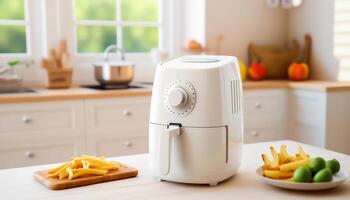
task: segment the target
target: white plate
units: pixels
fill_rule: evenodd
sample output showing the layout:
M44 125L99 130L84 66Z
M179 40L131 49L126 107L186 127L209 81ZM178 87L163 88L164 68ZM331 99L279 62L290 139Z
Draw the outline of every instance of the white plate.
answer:
M331 182L317 183L300 183L292 182L281 180L277 180L265 177L263 175L262 167L259 167L256 171L260 179L264 181L265 183L278 187L287 189L298 190L323 190L332 188L336 187L341 184L347 179L348 175L345 171L340 170L338 173L333 176L333 180Z

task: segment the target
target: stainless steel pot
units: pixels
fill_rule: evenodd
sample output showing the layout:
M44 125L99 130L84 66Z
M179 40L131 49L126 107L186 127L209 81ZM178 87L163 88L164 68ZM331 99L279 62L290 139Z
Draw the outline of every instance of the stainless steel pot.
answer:
M123 50L119 48L115 45L111 45L106 48L106 49L104 53L104 58L103 62L94 64L95 78L99 83L106 86L117 85L123 85L127 86L133 79L134 69L134 64L125 60L124 54ZM116 50L116 52L120 51L121 55L121 61L113 62L109 62L109 58L108 57L110 53L112 50Z

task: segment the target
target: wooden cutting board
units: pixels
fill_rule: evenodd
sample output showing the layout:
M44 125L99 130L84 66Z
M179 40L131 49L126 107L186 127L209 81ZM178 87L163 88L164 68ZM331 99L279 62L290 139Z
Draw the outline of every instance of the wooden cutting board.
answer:
M105 175L99 176L82 177L80 178L70 180L66 179L62 180L52 178L48 178L47 175L48 170L36 171L34 174L34 178L48 188L52 190L59 190L71 188L76 187L93 184L117 180L134 177L138 175L138 170L134 168L123 165L119 170L112 171Z

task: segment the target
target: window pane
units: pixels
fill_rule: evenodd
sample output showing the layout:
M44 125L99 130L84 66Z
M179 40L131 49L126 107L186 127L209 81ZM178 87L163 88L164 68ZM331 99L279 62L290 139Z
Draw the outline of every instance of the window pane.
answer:
M116 44L116 31L115 27L97 26L79 26L77 29L78 48L78 52L82 52L97 53L103 52L105 48L112 44Z
M122 20L131 21L157 21L158 19L158 0L122 0Z
M123 49L127 52L148 52L153 48L157 48L158 46L158 28L156 27L123 27Z
M116 15L116 5L115 0L76 0L76 15L77 19L81 19L100 20L114 20Z
M26 38L25 27L23 26L0 26L0 53L26 53Z
M0 19L24 19L24 0L0 0Z

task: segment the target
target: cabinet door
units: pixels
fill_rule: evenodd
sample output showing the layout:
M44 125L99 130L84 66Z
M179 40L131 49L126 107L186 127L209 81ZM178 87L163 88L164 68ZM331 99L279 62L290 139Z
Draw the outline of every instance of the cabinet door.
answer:
M104 136L100 137L90 136L87 140L87 147L89 154L101 156L105 156L109 157L127 155L146 153L148 153L148 137L128 137L124 138L109 136Z
M326 93L322 92L315 91L301 90L295 89L290 94L290 104L289 137L293 140L312 145L324 148L325 146L325 137L326 115Z
M19 142L10 142L4 143L4 140L0 145L0 168L4 168L19 167L35 165L53 163L66 161L69 157L80 155L85 153L85 143L84 138L64 138L56 139L34 140L27 140Z
M260 89L258 90L249 90L244 92L244 142L247 143L261 142L268 141L286 139L287 137L287 127L288 107L287 109L288 101L287 97L289 92L285 89Z
M39 138L49 135L59 135L64 136L79 135L83 134L84 124L84 108L83 101L60 101L58 102L43 102L27 103L5 104L0 104L0 138L5 140L9 138L19 137L28 139Z
M110 135L119 136L123 137L128 136L128 137L133 136L148 135L149 110L150 104L150 97L130 97L126 98L112 98L106 99L86 100L86 122L87 134L92 135Z
M244 142L247 143L263 142L270 141L286 139L285 126L284 122L284 118L282 118L278 115L274 114L276 115L252 116L248 118L245 118L245 122L250 125L249 126L247 125L244 130Z

